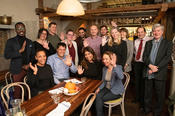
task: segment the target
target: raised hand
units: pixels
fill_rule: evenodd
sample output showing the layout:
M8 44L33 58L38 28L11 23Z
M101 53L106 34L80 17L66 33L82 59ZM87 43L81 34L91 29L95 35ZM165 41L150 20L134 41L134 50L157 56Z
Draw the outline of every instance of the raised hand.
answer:
M63 42L64 40L64 32L61 32L60 34L60 38Z
M32 63L29 63L29 67L33 70L33 74L36 75L38 71L38 69L35 63L35 66L32 65Z
M105 36L103 36L102 39L102 46L104 46L107 42L107 40Z
M111 65L114 67L116 67L116 62L117 58L115 54L113 53L111 56Z
M25 51L26 43L26 41L24 41L22 46L20 50L19 49L19 53L21 53Z
M84 70L80 64L77 68L78 72L79 75L83 74Z
M117 27L117 26L116 22L112 21L111 20L111 24L113 27Z
M49 42L45 41L44 40L43 44L42 44L45 49L49 50Z
M69 55L67 55L65 60L62 61L68 66L71 66L72 64L72 57Z
M89 46L89 42L86 40L84 40L83 43L84 47L85 47Z

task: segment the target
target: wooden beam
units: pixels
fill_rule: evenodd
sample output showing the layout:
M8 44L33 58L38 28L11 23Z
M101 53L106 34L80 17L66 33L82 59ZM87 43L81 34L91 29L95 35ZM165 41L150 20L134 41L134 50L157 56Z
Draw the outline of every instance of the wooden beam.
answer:
M91 14L98 14L102 13L117 12L121 12L136 11L140 11L149 10L153 10L160 9L162 5L160 4L153 4L149 5L144 5L130 6L126 7L112 8L103 8L99 9L87 10L85 11L86 15Z
M56 11L56 10L51 8L45 7L41 8L36 8L35 10L36 14L40 14L43 13L41 14L50 13L55 13Z
M39 15L39 28L43 28L44 27L43 14L41 13L37 14ZM43 0L38 0L38 8L42 8L41 9L44 7L43 2Z
M168 4L162 4L162 6L158 13L157 17L154 19L153 24L158 23L159 23L160 20L165 16L166 12L168 9Z
M123 12L127 12L136 11L140 11L155 10L160 10L162 8L162 4L152 4L148 5L144 5L130 6L125 7L113 8L106 8L94 9L90 9L85 11L85 17L87 17L93 14L99 14L99 15L104 13L108 13ZM51 10L53 11L55 10L55 12L43 12L43 14L42 12L43 16L51 17L58 16L60 16L56 14L56 11L57 10L53 9ZM168 8L175 8L175 3L168 3ZM47 8L49 9L51 8ZM50 10L48 10L50 11L52 11Z

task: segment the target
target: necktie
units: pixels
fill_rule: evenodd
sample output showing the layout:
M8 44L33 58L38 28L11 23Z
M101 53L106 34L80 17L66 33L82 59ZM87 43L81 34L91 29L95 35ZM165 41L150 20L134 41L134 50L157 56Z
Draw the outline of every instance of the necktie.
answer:
M141 53L142 49L142 44L143 40L140 40L139 48L138 49L136 57L136 60L139 60L140 58Z

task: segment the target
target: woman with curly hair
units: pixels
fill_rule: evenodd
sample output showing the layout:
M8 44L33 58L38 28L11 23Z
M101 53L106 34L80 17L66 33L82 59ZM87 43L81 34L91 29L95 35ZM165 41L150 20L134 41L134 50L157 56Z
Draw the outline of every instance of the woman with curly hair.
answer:
M102 68L101 64L97 59L97 57L94 51L91 47L85 47L83 50L83 60L81 61L81 65L78 66L78 76L81 77L85 77L95 79L101 79L101 71L102 69L101 66Z

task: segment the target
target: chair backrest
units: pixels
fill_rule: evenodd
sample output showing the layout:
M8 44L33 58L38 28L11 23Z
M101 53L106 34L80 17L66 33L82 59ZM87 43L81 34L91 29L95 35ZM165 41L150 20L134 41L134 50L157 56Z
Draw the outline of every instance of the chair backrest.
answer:
M23 80L25 84L26 82L27 84L27 76L25 76Z
M130 75L128 73L124 72L125 80L124 86L125 90L126 90L130 80Z
M13 82L12 75L10 72L7 72L5 75L6 86L8 83L9 85L8 81L10 78L10 83L12 83Z
M125 79L124 86L125 91L124 92L122 96L124 98L125 97L125 93L127 88L130 81L130 75L128 73L124 72ZM124 99L123 98L123 100L124 100Z
M27 89L28 93L28 99L31 99L31 94L29 86L25 83L23 82L14 82L16 83L12 83L7 85L2 88L1 92L1 96L4 103L7 109L8 109L8 104L10 99L9 92L10 88L16 86L20 87L22 91L22 96L21 101L23 104L24 98L24 85ZM5 99L4 94L5 94L7 99Z
M94 101L96 97L96 94L94 93L90 93L86 98L83 105L82 110L80 114L80 116L87 116L87 114ZM89 101L88 103L86 102Z

